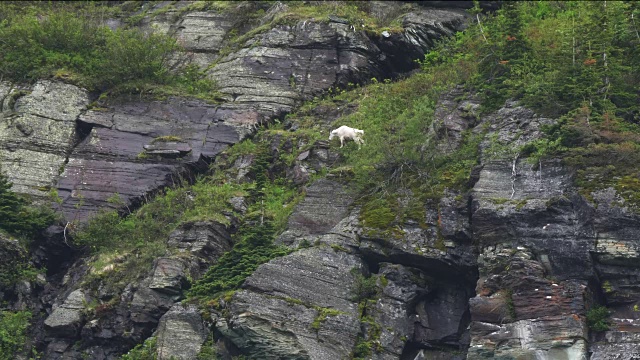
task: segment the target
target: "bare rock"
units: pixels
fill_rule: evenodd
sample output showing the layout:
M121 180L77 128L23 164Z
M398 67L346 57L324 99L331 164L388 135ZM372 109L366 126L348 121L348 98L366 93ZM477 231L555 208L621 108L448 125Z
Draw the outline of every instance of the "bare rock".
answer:
M181 292L183 285L186 281L185 265L183 260L175 258L160 258L155 261L155 265L149 288L158 291L170 294L178 294Z
M164 314L160 320L156 334L157 338L156 348L157 350L157 357L159 360L180 359L188 360L195 359L207 337L207 332L203 324L203 320L195 306L187 305L174 305L168 312Z
M216 329L237 346L243 353L267 359L289 358L294 359L323 359L347 357L355 344L357 335L360 331L358 316L357 305L351 301L355 279L352 268L362 272L363 264L359 258L343 252L336 252L330 249L313 248L302 250L262 265L246 281L243 290L236 293L228 306L230 317L217 319ZM325 310L333 310L323 316L321 312Z
M293 247L297 247L303 239L311 243L315 242L316 238L320 235L324 234L334 227L347 216L349 206L353 202L353 198L346 187L336 182L326 179L322 179L315 182L307 188L306 195L303 201L297 205L289 219L287 229L275 242L280 243Z
M89 102L87 91L75 86L57 82L43 80L28 88L13 88L3 82L5 91L3 110L0 114L0 153L0 165L3 171L14 184L13 191L30 194L41 198L46 196L49 187L53 184L65 162L66 156L71 150L76 138L76 127L75 120Z
M61 305L55 308L52 313L48 316L44 323L49 333L54 336L65 337L75 337L78 333L83 323L84 319L83 311L86 306L86 301L84 292L79 289L70 293Z
M117 206L108 200L117 194L124 206L131 206L137 203L145 196L165 186L172 184L189 169L200 167L228 147L244 138L254 126L262 121L263 116L254 110L229 107L216 107L197 101L173 98L165 102L131 102L115 105L105 110L89 111L80 118L84 123L92 124L93 128L86 138L75 148L58 183L58 191L63 201L62 206L66 219L83 221L102 208L113 208Z

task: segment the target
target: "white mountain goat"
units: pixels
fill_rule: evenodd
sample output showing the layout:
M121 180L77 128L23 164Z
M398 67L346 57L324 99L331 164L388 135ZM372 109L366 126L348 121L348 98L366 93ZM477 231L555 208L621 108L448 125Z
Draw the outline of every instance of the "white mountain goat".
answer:
M335 137L339 137L341 145L340 148L342 148L344 143L344 139L351 139L358 144L358 148L360 149L361 144L364 144L364 141L361 136L364 135L364 131L346 126L342 126L338 128L331 131L329 138L330 141Z

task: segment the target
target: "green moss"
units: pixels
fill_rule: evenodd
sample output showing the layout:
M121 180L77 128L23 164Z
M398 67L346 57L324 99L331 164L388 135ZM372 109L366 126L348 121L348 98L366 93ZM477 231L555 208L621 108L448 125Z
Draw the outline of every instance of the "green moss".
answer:
M382 328L371 316L365 316L360 319L366 329L364 336L360 335L358 337L352 353L352 359L365 359L371 356L374 352L379 353L384 350L380 341L380 337L382 333Z
M331 248L336 252L348 252L350 251L346 248L340 245L336 244L331 244Z
M318 307L313 307L317 310L317 315L311 325L311 328L316 331L320 330L321 324L325 322L329 316L337 316L345 313L335 309Z
M434 248L439 250L442 251L446 251L445 239L443 235L441 233L440 228L438 228L437 233L437 235L434 244Z
M385 230L390 228L396 219L396 212L391 207L390 203L385 199L376 199L367 203L362 209L360 217L363 225L367 227Z
M494 204L499 205L501 205L510 202L510 200L506 198L489 198L488 200Z
M516 311L515 306L513 300L513 292L510 290L505 290L504 289L503 294L505 298L505 303L507 308L507 312L511 319L515 320L516 318Z
M515 209L517 210L521 210L527 204L528 200L528 199L525 198L518 201L516 203Z
M154 144L160 142L183 142L184 140L180 137L172 135L169 135L165 136L160 136L153 139L151 143Z
M384 288L388 285L389 281L388 280L384 275L380 275L378 278L380 282L380 286L381 284L382 288Z

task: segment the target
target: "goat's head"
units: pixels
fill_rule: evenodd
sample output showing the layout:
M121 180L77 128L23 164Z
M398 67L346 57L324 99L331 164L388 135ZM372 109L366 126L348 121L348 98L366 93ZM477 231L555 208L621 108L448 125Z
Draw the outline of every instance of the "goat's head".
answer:
M335 134L335 130L333 131L331 131L329 138L329 140L331 140L336 136Z
M364 135L364 131L363 130L355 129L354 128L355 133L358 133Z

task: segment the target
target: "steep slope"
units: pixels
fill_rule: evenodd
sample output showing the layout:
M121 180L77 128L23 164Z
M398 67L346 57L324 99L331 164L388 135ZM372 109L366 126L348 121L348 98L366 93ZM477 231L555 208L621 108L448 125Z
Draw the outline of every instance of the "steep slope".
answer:
M50 227L49 241L42 241L40 264L49 264L51 286L33 290L32 296L44 298L43 305L34 306L47 314L35 322L37 346L47 358L70 357L112 358L149 336L158 325L161 317L176 302L192 277L196 277L230 247L228 232L236 232L237 209L222 210L224 226L204 215L205 222L187 223L171 234L169 243L153 250L147 245L113 249L107 244L118 240L103 241L82 234L72 236L73 230L105 208L129 212L162 189L207 169L208 164L227 148L255 132L257 126L281 117L299 103L332 88L365 81L373 77L393 77L415 68L414 60L422 55L438 38L463 29L465 14L461 11L424 8L412 5L374 3L364 11L352 6L310 6L311 16L301 12L299 4L256 4L239 2L231 6L193 3L152 3L138 12L141 27L175 36L187 52L182 61L200 65L219 85L219 105L182 97L154 98L111 97L106 101L75 86L56 81L42 80L31 86L3 83L3 115L6 127L3 169L18 191L30 194L44 203L51 188L56 198L55 207L62 212L66 226ZM56 272L65 261L55 258L63 253L71 237L76 244L90 244L91 249L102 249L96 256L78 260L65 275ZM376 19L365 11L375 12L377 5L400 16L400 26L383 31L357 18ZM166 237L177 223L171 222L152 236ZM116 218L103 218L93 224L115 224ZM130 256L129 251L144 253L142 262ZM37 125L30 116L51 125ZM30 129L49 129L43 135ZM353 341L342 349L349 353ZM242 197L238 197L238 209L242 209ZM118 24L119 20L107 20L108 24ZM410 51L398 52L401 47Z
M14 315L30 309L34 316L28 344L50 359L193 359L197 358L324 359L612 359L637 357L638 298L638 125L640 56L635 18L640 12L636 3L509 3L487 15L476 7L467 12L411 3L206 3L148 3L126 21L177 37L189 54L173 61L200 64L203 75L218 82L217 104L190 97L145 93L97 98L73 85L44 79L30 86L3 85L6 153L51 160L61 171L5 171L21 191L39 196L56 187L61 198L53 205L65 215L64 226L51 226L31 247L36 266L49 265L49 272L0 285ZM362 149L350 141L342 148L326 140L330 130L343 124L365 130ZM2 258L25 258L18 242L2 240ZM468 27L466 31L439 45L434 40ZM29 131L33 123L48 124L50 132ZM4 313L0 321L27 323ZM61 256L68 248L78 252L78 257Z

